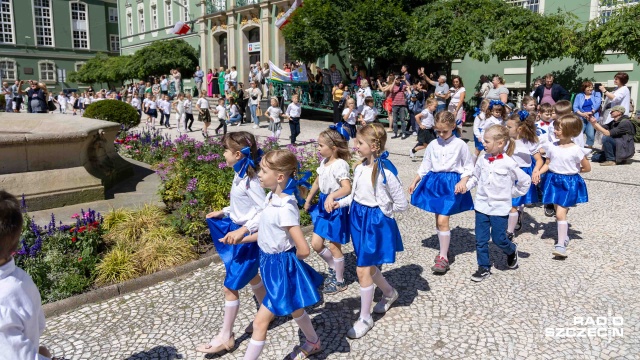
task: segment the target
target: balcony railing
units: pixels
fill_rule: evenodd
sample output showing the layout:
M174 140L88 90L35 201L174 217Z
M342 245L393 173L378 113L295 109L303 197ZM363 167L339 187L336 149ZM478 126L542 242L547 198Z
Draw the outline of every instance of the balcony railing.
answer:
M261 1L259 0L236 0L236 7L240 7L255 4L257 4Z
M208 14L212 14L224 11L226 11L226 0L206 0L206 13Z

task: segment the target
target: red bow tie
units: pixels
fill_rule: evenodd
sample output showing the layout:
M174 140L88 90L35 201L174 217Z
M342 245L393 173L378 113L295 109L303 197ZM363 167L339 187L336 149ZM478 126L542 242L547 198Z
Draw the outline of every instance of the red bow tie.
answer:
M541 119L541 123L545 126L549 126L551 123L550 122L542 121Z
M503 158L503 154L500 154L496 156L491 156L487 158L490 163L491 163L496 160L501 159Z

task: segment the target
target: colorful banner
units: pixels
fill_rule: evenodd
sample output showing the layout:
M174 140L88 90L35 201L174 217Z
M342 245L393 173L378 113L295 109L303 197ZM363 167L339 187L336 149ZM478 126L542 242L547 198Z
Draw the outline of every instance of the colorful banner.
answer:
M299 83L308 83L308 78L305 65L303 65L294 69L293 68L291 72L287 72L279 68L270 61L269 60L270 76L270 80L276 82Z
M295 10L303 5L303 1L301 0L295 0L291 7L281 16L276 19L275 25L280 29L286 25L289 21L289 19Z

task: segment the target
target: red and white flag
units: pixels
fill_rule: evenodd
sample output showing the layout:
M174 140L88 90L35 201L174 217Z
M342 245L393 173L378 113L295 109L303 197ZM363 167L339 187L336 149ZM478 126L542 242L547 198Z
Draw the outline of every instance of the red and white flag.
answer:
M191 28L190 27L188 24L182 21L180 21L175 24L173 29L172 32L173 33L177 35L184 35L188 33Z
M302 7L304 1L300 0L295 0L291 7L279 18L276 20L275 25L280 29L282 29L289 21L289 19L293 13L298 7Z

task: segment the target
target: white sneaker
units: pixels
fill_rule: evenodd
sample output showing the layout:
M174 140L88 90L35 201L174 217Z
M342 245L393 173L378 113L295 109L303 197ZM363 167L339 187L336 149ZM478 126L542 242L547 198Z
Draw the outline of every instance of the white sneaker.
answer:
M235 125L238 127L241 126L241 122L239 122Z
M399 295L397 291L393 288L393 293L391 297L388 298L383 295L382 299L374 306L373 311L375 313L379 314L383 314L387 312L394 302L398 299Z
M259 126L254 124L252 128L255 129L259 128L257 127Z
M415 152L414 154L413 149L410 149L409 151L409 155L411 159L414 159L415 157Z
M417 136L418 135L417 132L414 131L412 134L413 136Z
M374 324L373 317L366 320L359 318L352 328L347 332L347 336L352 339L357 339L363 337L367 332L373 328Z

